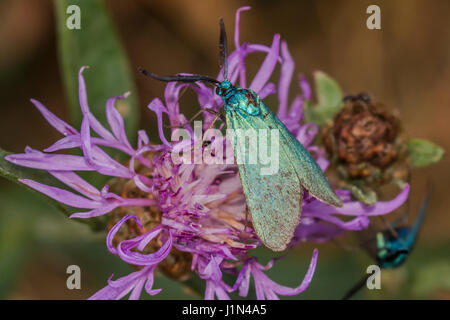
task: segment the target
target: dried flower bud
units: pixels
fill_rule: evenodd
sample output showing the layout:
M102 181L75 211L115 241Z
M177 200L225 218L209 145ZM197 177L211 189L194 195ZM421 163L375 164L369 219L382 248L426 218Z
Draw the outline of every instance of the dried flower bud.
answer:
M386 169L390 168L398 161L405 160L405 149L399 120L393 113L388 111L379 103L374 104L366 94L360 94L356 96L348 96L344 98L345 106L335 117L333 123L325 128L323 132L323 141L326 149L331 156L333 164L338 168L341 178L367 180L367 182L384 182L394 177L385 175Z

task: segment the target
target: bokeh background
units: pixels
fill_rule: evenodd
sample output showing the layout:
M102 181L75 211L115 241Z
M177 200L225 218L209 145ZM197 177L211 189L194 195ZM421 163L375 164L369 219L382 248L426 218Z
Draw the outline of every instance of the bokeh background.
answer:
M223 17L228 28L229 43L232 43L235 10L248 3L253 9L241 15L241 40L270 45L274 33L279 33L287 41L296 65L296 72L303 73L310 79L313 71L322 70L337 80L346 93L369 92L374 98L399 111L405 130L409 136L430 140L450 151L449 119L450 112L450 2L446 0L423 1L415 0L376 1L354 0L281 1L139 0L127 1L111 0L105 2L133 70L140 65L160 74L183 72L215 75L218 69L218 18ZM130 271L129 267L108 253L104 244L105 233L92 233L86 225L69 220L35 195L2 178L0 182L0 299L85 299L104 286L111 272L118 276ZM58 57L53 2L45 0L1 0L0 5L0 147L11 152L22 152L26 145L42 150L60 137L45 121L31 104L28 98L36 98L62 118L68 120L69 114ZM385 299L450 299L450 169L449 156L436 165L413 171L411 207L414 216L429 179L434 184L430 208L415 251L404 266L395 270L383 271L382 290L363 291L356 298ZM318 245L320 252L318 268L310 288L296 299L339 299L363 274L370 260L363 251L349 251L330 243ZM314 245L307 244L293 251L272 270L271 277L283 284L296 286L304 274ZM156 140L155 117L146 107L150 100L163 94L163 84L145 78L133 71L140 109L140 125ZM164 288L159 298L195 298L177 283L160 276L155 284ZM67 290L66 285L66 267L72 264L80 265L82 272L82 290ZM382 30L367 30L365 9L372 3L381 6ZM194 96L188 92L183 97L182 107L188 115L196 109ZM264 58L256 55L250 64L255 68ZM122 92L111 92L111 96Z

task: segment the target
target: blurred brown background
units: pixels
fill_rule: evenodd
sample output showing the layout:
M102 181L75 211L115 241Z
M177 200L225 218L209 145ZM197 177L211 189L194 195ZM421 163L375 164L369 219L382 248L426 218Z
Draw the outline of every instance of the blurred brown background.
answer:
M450 111L450 0L413 0L367 1L363 0L271 1L222 1L200 0L128 1L112 0L106 2L133 68L142 65L156 73L163 74L186 72L215 75L218 69L218 18L223 17L227 26L230 46L233 50L234 20L236 8L250 4L253 9L241 15L241 40L270 45L274 33L279 33L287 41L296 65L296 72L305 73L310 80L314 70L323 70L337 80L346 93L369 92L375 99L383 102L389 107L398 109L409 136L429 139L449 151L450 147L449 123ZM0 2L0 100L2 104L0 122L0 146L8 151L21 152L27 144L40 150L55 141L58 136L29 102L29 98L36 98L57 114L68 120L68 107L64 97L62 80L58 63L52 1L4 0ZM428 178L433 182L434 190L430 210L421 235L421 239L430 245L450 242L450 196L450 160L447 155L440 163L430 168L416 169L413 176L412 206L417 208ZM162 97L164 85L147 79L134 72L141 109L141 126L155 138L155 117L145 106L156 96ZM367 30L366 25L366 7L374 3L381 7L382 30ZM49 297L40 293L29 293L22 287L20 297ZM186 105L194 101L192 96L186 94ZM2 192L11 186L2 180Z

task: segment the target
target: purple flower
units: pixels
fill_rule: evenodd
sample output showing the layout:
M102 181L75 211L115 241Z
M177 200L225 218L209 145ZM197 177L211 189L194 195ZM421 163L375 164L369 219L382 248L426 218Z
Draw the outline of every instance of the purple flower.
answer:
M250 276L251 275L254 280L257 298L258 300L262 300L266 299L275 300L279 299L277 295L296 295L306 290L312 279L315 269L317 263L318 251L316 248L313 253L313 257L307 272L301 284L296 288L291 288L280 285L268 278L263 272L264 271L269 269L273 266L274 260L272 260L265 266L260 265L255 258L249 258L244 264L239 274L233 289L239 288L239 295L245 297L248 295Z
M31 180L20 180L25 184L64 204L84 210L74 214L70 218L90 218L105 214L116 215L107 237L107 246L110 252L136 268L135 272L113 281L110 277L107 286L93 295L90 299L120 299L131 292L129 299L138 299L143 288L152 296L162 289L152 289L155 268L161 268L171 275L177 272L184 275L179 263L189 261L190 270L206 282L205 299L229 299L229 293L238 290L239 296L247 296L251 276L253 279L258 299L278 299L278 295L297 295L307 288L313 276L318 258L318 250L314 251L306 276L297 288L290 288L277 284L263 273L274 265L273 260L264 268L249 251L262 244L250 224L246 227L246 208L236 164L175 163L170 155L187 142L170 142L163 132L163 114L167 114L171 126L183 125L190 133L195 131L180 111L179 98L182 88L189 87L195 91L201 108L219 110L223 103L211 88L202 83L168 83L164 93L164 102L156 98L148 106L157 116L159 134L162 144L151 144L145 131L138 131L137 147L133 147L126 137L123 119L114 106L117 99L125 99L129 94L111 98L106 102L106 112L109 130L98 121L89 110L83 73L86 67L79 71L79 98L83 117L80 132L54 115L38 101L31 100L48 122L65 137L41 152L27 147L24 154L9 155L6 159L18 165L46 170L73 191L45 185ZM300 75L298 82L301 92L288 104L289 88L294 71L294 64L285 42L276 33L270 47L260 44L240 43L239 34L240 12L250 8L242 7L236 14L235 49L229 56L230 82L247 87L245 59L250 53L261 52L266 54L265 59L248 87L253 90L262 98L278 93L278 116L297 139L309 150L324 171L329 163L322 149L312 144L318 129L313 123L302 123L303 103L311 98L311 90L305 78ZM387 214L402 205L409 193L408 184L395 199L368 207L352 199L348 191L336 190L344 204L342 208L333 208L306 194L302 209L302 217L291 246L304 241L324 242L344 232L368 228L370 216ZM99 190L77 175L75 171L94 171L116 179ZM128 155L129 159L126 165L118 162L103 151L103 147L114 148ZM224 282L222 272L238 275L235 284L231 286ZM281 74L277 85L269 81L277 64L281 65ZM83 156L60 154L54 152L74 148L82 149ZM208 128L214 116L204 111L203 131ZM212 144L230 143L223 139L215 139ZM217 77L219 81L223 79L222 70Z
M150 265L152 266L147 266L138 271L134 272L115 281L111 281L112 275L108 280L108 286L100 290L90 297L89 300L109 300L120 299L130 293L129 299L134 300L138 300L145 285L146 292L150 295L156 295L163 289L152 289L154 277L154 270L157 265Z

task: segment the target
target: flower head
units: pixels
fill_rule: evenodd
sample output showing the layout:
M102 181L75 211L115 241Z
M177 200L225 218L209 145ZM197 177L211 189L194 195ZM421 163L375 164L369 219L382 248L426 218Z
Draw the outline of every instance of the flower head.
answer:
M319 253L314 251L306 276L297 288L284 287L269 279L263 272L273 266L274 260L264 267L251 254L251 250L262 245L251 225L251 217L246 218L246 205L236 164L176 163L170 155L185 142L170 142L163 133L163 114L167 114L171 126L182 126L191 133L195 130L180 111L179 97L182 89L188 87L196 91L200 108L219 110L223 103L214 90L201 83L168 83L164 93L164 102L157 98L150 102L149 109L156 113L161 144L151 144L145 131L138 131L137 147L133 147L126 136L122 117L113 105L117 100L126 98L128 94L109 99L106 104L106 113L110 130L106 129L92 114L89 109L82 67L79 73L79 96L83 117L80 132L57 117L37 101L31 100L43 115L64 137L42 152L27 147L25 153L8 156L8 160L22 166L46 170L74 191L45 185L31 180L21 180L27 185L64 204L85 210L72 214L71 218L88 218L109 214L110 219L107 246L110 252L138 270L113 282L110 277L107 286L90 298L95 299L119 299L131 292L129 299L137 299L144 288L149 295L156 295L161 289L153 289L154 272L157 267L172 278L185 279L193 272L206 282L205 299L229 299L229 293L237 290L242 297L248 295L250 277L253 277L258 299L276 299L280 295L297 295L307 288L313 276ZM239 37L240 12L250 7L242 7L236 14L235 49L229 56L229 80L247 88L245 59L250 53L261 52L267 55L260 68L248 86L262 98L278 93L278 117L313 156L322 169L326 170L328 163L323 150L312 143L318 130L314 124L302 122L302 108L305 101L311 98L311 90L305 78L300 75L298 82L301 92L288 104L289 88L294 70L294 64L285 42L276 33L270 47L261 44L241 43ZM347 230L361 230L368 226L370 216L386 214L400 206L407 197L410 187L406 186L396 198L387 202L379 202L369 207L351 199L350 194L342 189L336 191L345 205L341 208L331 207L306 194L304 201L301 220L291 246L303 241L326 241ZM75 171L93 171L115 178L99 190L77 175ZM104 151L103 147L116 148L130 157L126 164L117 162ZM83 156L54 153L56 151L80 147ZM280 77L277 85L269 81L277 65L281 65ZM238 275L233 286L224 282L223 272ZM203 131L210 126L214 116L204 111ZM226 139L216 139L212 143L229 143ZM217 80L224 80L220 71Z

